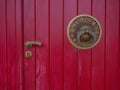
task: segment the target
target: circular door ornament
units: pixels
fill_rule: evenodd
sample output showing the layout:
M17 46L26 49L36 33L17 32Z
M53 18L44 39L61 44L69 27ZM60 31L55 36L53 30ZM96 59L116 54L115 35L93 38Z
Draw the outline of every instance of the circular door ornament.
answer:
M102 31L101 26L98 20L95 18L89 15L83 14L78 16L77 16L71 20L68 26L67 30L67 34L68 38L72 45L76 47L76 48L83 49L88 49L94 47L99 41L101 37Z

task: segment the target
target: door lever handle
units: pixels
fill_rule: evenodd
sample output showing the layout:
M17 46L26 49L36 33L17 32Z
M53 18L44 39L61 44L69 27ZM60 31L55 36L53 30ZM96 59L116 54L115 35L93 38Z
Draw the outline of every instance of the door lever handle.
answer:
M25 44L26 47L29 48L33 46L33 45L40 46L42 45L42 43L37 41L26 41Z

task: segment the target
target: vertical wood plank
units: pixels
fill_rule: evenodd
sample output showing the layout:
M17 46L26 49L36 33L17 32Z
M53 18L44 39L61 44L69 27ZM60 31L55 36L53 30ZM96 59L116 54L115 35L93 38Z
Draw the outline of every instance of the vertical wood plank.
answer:
M77 49L71 45L67 37L67 29L68 23L69 23L71 19L75 17L77 13L77 0L64 0L64 90L77 90Z
M63 0L50 0L50 90L62 90L63 88Z
M87 49L89 50L78 50L78 90L90 90L91 88L91 74L90 76L91 72L91 49ZM91 15L91 8L92 10L91 5L91 0L78 0L78 14L87 14Z
M35 24L34 20L35 22L34 9L34 0L24 0L24 8L23 6L24 10L24 42L27 41L34 41L35 39ZM35 86L36 82L35 71L36 73L35 66L35 48L33 45L32 47L27 49L28 48L24 48L24 52L27 51L31 51L32 53L32 57L30 58L24 58L24 76L25 74L24 79L24 90L35 90L36 86L36 84Z
M22 15L22 1L20 0L16 0L16 36L15 34L16 38L16 63L17 61L16 65L15 76L16 80L15 81L16 85L15 86L15 90L23 90L23 46L22 48L23 44L23 37L22 22L22 18L23 20Z
M36 40L42 42L42 46L40 47L36 47L36 90L49 90L49 10L48 12L49 8L49 0L36 0Z
M0 48L1 46L0 51L0 90L7 90L7 70L6 66L7 68L7 64L6 59L7 61L6 56L6 48L7 50L6 45L6 1L4 0L0 0Z
M119 32L119 0L106 0L106 59L105 64L106 62L105 68L106 66L105 70L106 74L105 72L105 90L118 90L118 48Z
M105 50L104 52L105 46L105 0L99 0L101 1L96 0L92 0L93 4L92 2L92 15L97 19L98 19L102 27L102 36L100 41L96 46L92 48L92 67L91 71L92 69L91 73L92 71L91 75L92 73L91 80L92 80L91 83L92 87L91 85L92 90L104 90L104 62L105 52L104 54Z
M15 26L16 28L15 23L15 0L10 0L12 1L8 0L7 1L7 52L8 66L8 74L7 72L8 76L8 90L15 90L15 84L16 86L15 81L15 75L16 71L15 73L16 63L16 47L15 42L16 38L15 40L16 36L15 38Z
M119 11L119 44L118 48L119 46L118 58L118 67L119 65L118 70L118 79L119 77L118 84L118 90L120 90L120 9ZM119 9L120 7L120 0L119 2Z

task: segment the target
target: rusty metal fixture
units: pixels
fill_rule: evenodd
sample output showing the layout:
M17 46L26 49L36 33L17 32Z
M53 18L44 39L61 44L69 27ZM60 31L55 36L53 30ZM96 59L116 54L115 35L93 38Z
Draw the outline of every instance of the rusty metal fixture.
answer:
M84 49L88 49L94 47L100 40L102 32L102 29L100 24L98 20L92 16L84 14L77 16L71 20L68 26L67 30L67 34L68 38L71 43L71 44L77 48Z

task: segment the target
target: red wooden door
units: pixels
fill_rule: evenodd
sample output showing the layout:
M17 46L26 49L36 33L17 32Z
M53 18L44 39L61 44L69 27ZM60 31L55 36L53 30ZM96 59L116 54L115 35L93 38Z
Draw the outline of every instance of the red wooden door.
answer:
M120 48L119 50L120 42L119 38L120 36L119 32L120 28L119 26L120 22L120 0L0 0L0 90L120 90L120 58L119 60ZM91 49L85 50L81 50L74 47L70 44L67 38L67 27L70 20L76 16L82 14L88 14L93 16L98 19L102 27L102 37L100 41L96 46ZM42 46L35 46L35 45L30 48L26 48L24 44L27 41L37 41L42 42ZM32 58L26 58L23 54L27 51L32 51Z

